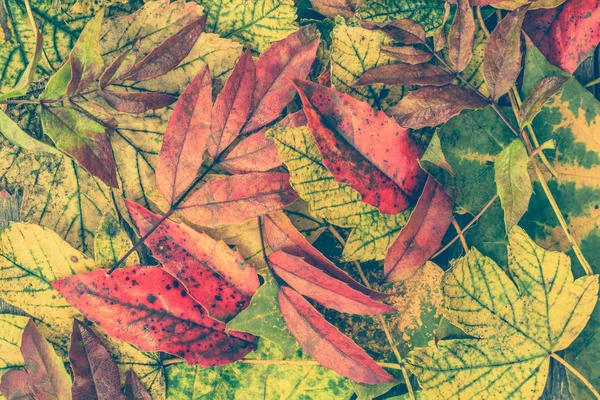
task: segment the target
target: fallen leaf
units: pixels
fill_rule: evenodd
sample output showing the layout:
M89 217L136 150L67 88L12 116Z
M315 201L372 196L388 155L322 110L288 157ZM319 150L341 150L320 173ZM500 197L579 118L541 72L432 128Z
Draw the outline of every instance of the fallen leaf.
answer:
M422 44L426 42L426 34L422 25L412 19L400 19L385 23L380 23L369 21L361 21L361 27L371 30L380 30L395 41L406 44Z
M129 370L126 377L125 386L125 400L152 400L152 398L142 384L137 375L133 370Z
M454 67L455 72L462 72L468 65L472 56L475 33L476 28L473 14L473 10L469 4L469 0L457 0L458 6L448 36L448 59Z
M529 3L530 5L530 10L543 9L552 9L557 7L566 1L564 0L537 0L533 1L529 0L505 0L493 4L494 7L502 9L513 10L519 7Z
M241 174L255 172L265 172L279 167L282 163L276 147L273 142L265 137L266 127L240 141L226 156L218 165L232 174Z
M390 64L379 66L364 73L356 83L358 86L380 83L392 85L413 85L436 86L442 86L448 84L455 78L455 74L447 72L440 68L432 64L420 64L416 65L404 64Z
M367 20L375 22L382 23L405 19L410 19L419 22L424 28L427 34L431 34L434 30L440 26L443 20L445 6L443 1L415 0L371 0L366 2L355 12L355 20Z
M539 81L531 91L530 95L525 98L520 108L519 121L519 125L521 129L531 124L536 115L540 112L545 103L555 94L559 91L569 78L565 76L558 75L554 76L546 77Z
M382 46L381 51L385 54L398 60L404 63L411 64L419 64L427 62L431 60L433 56L432 54L428 52L412 46Z
M71 71L71 79L66 90L67 95L73 95L84 90L94 83L94 82L100 75L104 66L104 62L101 56L99 48L99 42L101 30L101 26L104 18L104 11L102 10L95 15L86 25L74 46L69 56L69 60Z
M141 114L151 110L161 109L175 102L177 99L173 96L157 92L138 93L122 92L116 92L108 90L103 90L102 94L107 103L116 110L132 114Z
M131 247L132 243L128 235L121 227L118 220L111 214L107 213L102 218L95 234L94 243L94 258L96 265L100 266L109 267L119 260L123 256L124 256ZM139 256L134 251L124 262L125 266L139 265Z
M310 4L311 3L313 10L327 17L334 18L338 15L340 15L346 18L351 18L356 10L365 0L311 0Z
M8 400L36 400L36 398L32 388L33 384L30 375L25 371L16 369L12 369L3 375L0 385L0 393Z

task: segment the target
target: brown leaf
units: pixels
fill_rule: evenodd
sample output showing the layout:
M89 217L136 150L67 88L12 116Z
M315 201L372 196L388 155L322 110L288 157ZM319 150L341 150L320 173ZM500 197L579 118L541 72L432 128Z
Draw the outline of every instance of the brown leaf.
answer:
M366 72L355 84L359 86L379 83L395 85L411 85L442 86L448 84L455 78L455 74L449 73L434 65L430 64L408 65L410 64L390 64L379 66Z
M425 43L426 37L425 31L422 25L417 22L410 19L403 19L399 20L395 20L387 23L380 23L369 21L360 21L361 27L371 30L380 30L394 40L406 44L420 44Z
M385 282L391 282L409 279L439 248L442 240L452 220L453 214L453 201L433 178L429 177L422 194L407 223L388 251L384 265Z
M220 163L219 166L229 172L236 174L240 174L254 172L265 172L278 167L282 164L278 151L272 140L265 138L266 127L239 142L234 148Z
M141 382L137 375L133 370L129 370L126 376L125 387L125 400L152 400L151 396L144 387Z
M304 79L310 71L319 45L320 34L315 25L306 25L284 39L273 44L260 56L256 63L256 77L257 81L252 102L252 113L242 132L249 133L262 127L276 119L295 96L295 91L292 81L294 79Z
M237 175L215 179L206 183L184 201L179 208L183 216L193 223L207 227L212 227L243 222L244 220L282 209L296 200L298 196L289 183L289 174L279 172L268 172Z
M31 378L27 372L22 370L12 369L3 374L0 386L0 393L8 400L37 400L33 392Z
M545 103L555 94L559 91L569 78L566 76L558 75L543 78L538 82L527 97L523 102L520 109L519 122L520 128L522 129L531 123L535 117L541 110Z
M208 16L206 15L196 19L184 27L178 32L167 39L159 46L153 50L143 59L134 65L122 79L134 81L146 81L163 75L178 65L189 54L203 30Z
M398 104L388 109L388 114L392 115L400 125L406 128L417 129L436 126L445 122L465 109L476 109L484 107L490 103L485 99L473 91L469 89L450 84L450 85L439 87L425 87L412 92L403 97Z
M326 17L333 18L339 14L345 18L351 18L354 14L356 10L363 2L363 0L311 0L310 2L314 11L318 12Z
M473 11L469 4L469 0L458 0L458 6L448 37L448 59L455 68L455 72L462 72L467 66L472 57L475 32L475 23L473 15Z
M483 70L486 83L493 99L496 100L509 91L515 82L520 72L522 55L521 52L521 26L529 5L528 4L513 11L500 21L490 36L486 44L484 54Z
M303 258L294 256L279 250L269 255L268 259L271 266L280 278L301 294L312 299L326 307L345 313L361 315L383 314L396 312L394 308L378 302L362 293L351 288L345 283L325 273L320 269L306 262Z
M310 355L322 365L335 371L341 375L360 383L375 384L391 382L396 380L385 371L355 343L322 317L304 298L292 289L285 287L280 287L278 296L280 308L287 327L292 334L300 344L304 352Z
M104 98L108 104L116 110L127 113L134 114L141 114L151 110L161 109L177 101L177 98L173 96L158 92L142 92L138 93L128 92L115 92L105 89L102 92Z
M433 47L434 51L438 52L442 50L446 45L447 40L446 39L446 31L445 26L450 15L451 8L448 2L444 3L445 9L444 15L442 23L435 31L433 37Z
M94 334L92 330L77 320L74 320L69 356L70 364L73 371L74 381L72 388L73 399L100 400L114 400L123 399L118 369L112 358L98 337Z
M389 56L397 59L404 63L411 64L419 64L427 62L431 60L433 56L431 53L411 46L383 46L381 49L383 53Z

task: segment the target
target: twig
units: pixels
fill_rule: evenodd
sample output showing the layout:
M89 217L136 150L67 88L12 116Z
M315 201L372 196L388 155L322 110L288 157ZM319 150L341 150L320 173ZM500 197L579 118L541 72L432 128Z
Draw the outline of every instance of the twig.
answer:
M597 78L591 81L586 84L585 85L586 88L594 86L598 84L600 84L600 77Z
M555 353L551 353L550 356L567 368L570 372L574 375L592 392L596 399L600 399L600 395L598 392L590 382L578 371L565 360L559 356Z
M468 245L464 236L462 232L462 229L454 217L452 220L452 224L455 229L457 233L457 237L459 237L463 248L465 252L468 252Z

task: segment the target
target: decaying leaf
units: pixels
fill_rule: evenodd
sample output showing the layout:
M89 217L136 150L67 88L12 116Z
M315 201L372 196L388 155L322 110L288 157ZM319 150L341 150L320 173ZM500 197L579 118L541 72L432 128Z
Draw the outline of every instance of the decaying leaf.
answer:
M558 75L554 76L546 77L539 81L533 89L528 97L524 100L520 110L519 121L519 125L522 129L531 123L535 117L541 110L545 103L555 94L561 89L568 79L569 78L565 76Z
M453 66L456 72L460 72L464 70L469 63L472 56L475 33L475 23L473 15L473 10L470 5L468 0L457 0L458 5L456 13L448 35L448 59Z
M404 64L390 64L388 65L382 65L368 71L355 83L358 85L367 85L379 83L394 85L413 85L436 86L442 86L448 84L454 79L455 75L444 70L432 64L420 64L416 65Z

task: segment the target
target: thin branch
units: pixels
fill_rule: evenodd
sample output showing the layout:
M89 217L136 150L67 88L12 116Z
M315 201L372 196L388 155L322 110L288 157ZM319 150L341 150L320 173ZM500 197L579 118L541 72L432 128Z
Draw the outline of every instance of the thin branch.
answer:
M596 399L600 399L600 395L594 387L584 376L565 360L559 356L555 353L551 353L550 356L567 368L570 372L574 375L592 392Z
M459 237L462 246L465 252L468 252L468 245L464 236L462 232L462 229L454 217L452 220L452 224L455 229L457 233L457 237Z

